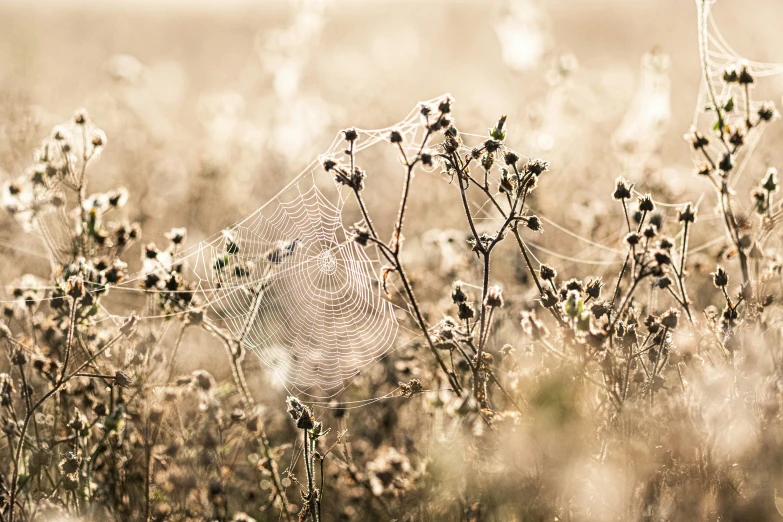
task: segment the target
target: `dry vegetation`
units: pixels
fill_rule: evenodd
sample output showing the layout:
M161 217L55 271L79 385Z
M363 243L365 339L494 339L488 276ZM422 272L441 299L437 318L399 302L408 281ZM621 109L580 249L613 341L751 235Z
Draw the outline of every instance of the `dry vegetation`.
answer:
M708 8L720 23L722 4L677 2L688 24L670 23L667 44L643 55L635 90L598 43L586 41L579 54L557 52L579 20L609 25L623 10L597 15L590 6L564 20L560 1L540 11L534 2L518 0L493 11L468 3L426 2L419 20L386 5L302 2L295 8L206 12L4 6L0 24L16 23L0 49L11 65L0 83L0 148L4 295L0 323L0 522L88 520L329 521L333 520L480 521L739 521L778 520L783 513L783 299L776 111L778 65L743 60L724 44ZM229 229L204 273L197 271L190 248L265 202L306 166L304 181L343 197L344 240L373 259L379 291L400 324L393 344L332 397L315 399L260 363L250 330L267 326L265 296L281 284L303 237L286 237L251 258ZM237 284L248 296L247 323L234 329L204 284ZM141 20L169 57L149 65L120 49ZM743 8L726 32L743 43L743 23L775 10L762 1L757 10ZM413 119L385 129L414 103L442 87L452 93L415 106ZM63 101L87 108L59 120L41 107ZM393 29L364 43L366 21L380 17ZM475 31L474 46L457 51L454 40L465 30ZM663 8L641 2L627 14L647 18ZM310 339L313 350L334 349L339 339ZM332 255L317 260L323 274L336 271ZM37 55L27 39L39 38L50 54ZM396 76L409 82L395 91L383 83ZM334 145L328 149L333 130L346 123ZM26 17L42 34L18 25ZM423 53L428 65L409 66ZM340 39L353 26L357 39Z

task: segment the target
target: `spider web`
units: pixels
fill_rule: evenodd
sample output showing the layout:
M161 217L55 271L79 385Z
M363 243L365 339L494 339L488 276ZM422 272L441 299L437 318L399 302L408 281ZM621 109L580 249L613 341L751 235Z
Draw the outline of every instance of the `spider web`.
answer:
M176 256L154 260L157 266L123 282L117 290L131 290L151 271L162 275L178 265L195 281L205 304L201 308L257 356L289 391L319 399L329 399L343 390L353 378L394 350L400 325L395 314L397 307L387 300L380 283L378 251L373 247L363 248L353 241L343 221L343 212L351 194L324 172L320 159L313 162L276 195L249 216ZM402 121L391 127L375 130L358 130L355 154L387 140L392 127L410 140L414 139L420 126L418 110L414 110ZM324 156L338 157L346 146L341 132Z
M341 221L342 201L332 202L314 183L306 190L296 183L294 196L279 196L261 211L230 228L221 239L202 245L195 257L196 271L200 287L214 313L236 338L245 344L282 380L299 391L328 392L337 388L391 350L397 333L397 324L391 304L383 298L379 288L375 263L361 247L348 238Z

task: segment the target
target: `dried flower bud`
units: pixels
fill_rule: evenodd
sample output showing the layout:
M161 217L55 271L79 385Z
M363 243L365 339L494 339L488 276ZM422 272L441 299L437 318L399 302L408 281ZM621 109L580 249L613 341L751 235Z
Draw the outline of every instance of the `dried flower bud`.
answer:
M389 138L390 142L394 144L401 143L402 143L403 139L401 133L397 130L392 130L390 133Z
M344 135L345 140L349 142L352 142L358 139L358 134L355 128L350 128L342 131Z
M504 154L504 160L506 164L506 165L511 166L515 165L519 160L519 156L514 152L510 150L506 150Z

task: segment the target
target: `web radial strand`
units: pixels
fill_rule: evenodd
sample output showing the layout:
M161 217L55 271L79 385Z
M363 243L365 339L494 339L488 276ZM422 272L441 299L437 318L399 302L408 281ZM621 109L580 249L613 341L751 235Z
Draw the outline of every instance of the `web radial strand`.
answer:
M225 237L209 244L209 268L201 286L211 308L233 335L251 349L285 384L301 393L324 397L332 395L344 387L346 382L391 350L398 327L391 305L381 296L375 265L363 249L348 239L342 223L340 205L332 203L314 184L303 192L298 185L289 193L280 196L257 215L228 231Z

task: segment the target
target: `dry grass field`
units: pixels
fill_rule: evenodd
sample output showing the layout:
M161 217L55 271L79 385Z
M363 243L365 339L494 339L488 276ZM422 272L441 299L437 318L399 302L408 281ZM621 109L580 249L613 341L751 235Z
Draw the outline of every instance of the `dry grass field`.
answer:
M774 0L589 0L314 0L246 2L242 0L5 1L0 3L0 478L0 522L141 521L761 521L783 519L783 276L780 123L783 65L779 30L783 6Z

